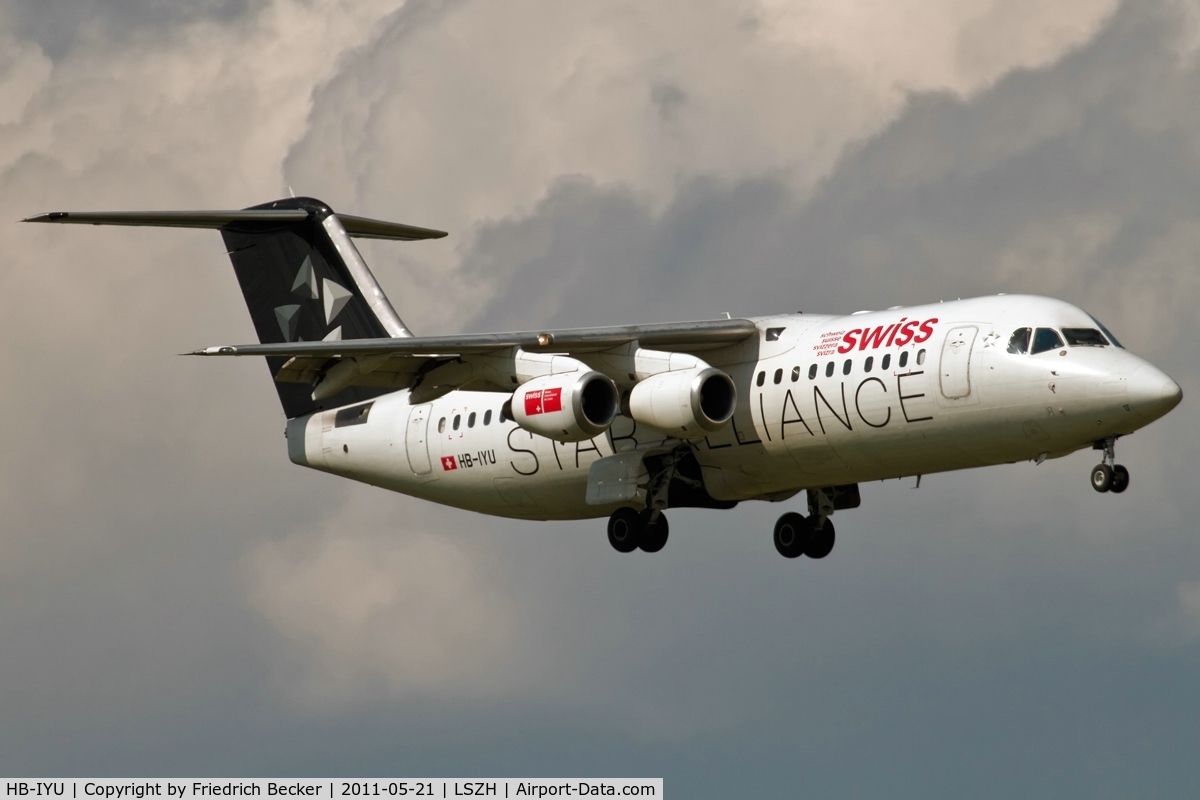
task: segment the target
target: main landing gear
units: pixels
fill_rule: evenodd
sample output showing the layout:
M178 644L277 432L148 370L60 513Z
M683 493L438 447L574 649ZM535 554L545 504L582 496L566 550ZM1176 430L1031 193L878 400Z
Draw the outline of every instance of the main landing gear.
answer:
M684 448L669 455L656 464L656 468L650 470L651 476L647 484L647 504L645 510L640 511L631 507L618 508L610 517L608 525L608 541L617 552L627 553L637 549L650 553L661 551L668 539L669 527L663 511L668 507L670 484L678 475L678 463L688 451Z
M1115 437L1096 443L1092 448L1104 451L1104 462L1094 467L1091 473L1091 486L1098 492L1122 493L1128 488L1130 478L1128 470L1123 465L1115 464Z
M657 552L664 547L668 539L669 527L665 515L660 511L639 511L630 507L622 507L613 512L608 523L608 536L610 544L619 552L627 553L639 548L645 552Z
M831 553L835 543L835 528L829 518L835 510L857 508L861 502L858 484L848 484L807 490L809 516L789 512L780 517L774 528L774 543L778 552L786 558L793 559L803 555L813 559L823 559ZM668 524L663 510L667 507L664 484L651 482L649 494L650 500L644 510L628 507L617 508L611 515L608 522L608 538L612 547L619 552L626 553L639 549L645 552L657 552L665 546L668 538Z
M827 518L834 512L834 502L824 490L809 490L808 494L810 514L807 518L796 512L789 512L782 515L775 525L773 538L776 549L783 557L793 559L803 555L813 559L822 559L829 555L835 544L835 525Z

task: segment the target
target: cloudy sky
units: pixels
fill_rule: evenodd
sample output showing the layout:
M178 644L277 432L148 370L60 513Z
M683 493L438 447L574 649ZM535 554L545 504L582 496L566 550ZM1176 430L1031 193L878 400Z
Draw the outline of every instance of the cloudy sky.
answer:
M672 797L812 796L1177 797L1200 782L1200 518L1199 465L1200 324L1200 8L1194 0L900 0L884 3L796 0L618 1L352 0L0 2L0 295L4 323L0 521L0 774L77 776L229 775L662 776ZM1184 387L1183 406L1118 447L1134 478L1124 496L1097 496L1088 486L1091 452L1053 461L863 486L864 508L838 515L839 547L826 562L784 562L769 541L780 506L748 503L731 512L672 511L672 543L659 556L618 557L605 542L603 521L523 524L437 507L292 466L285 457L282 416L262 364L178 358L193 347L251 340L254 334L218 235L204 232L22 226L16 219L54 209L241 207L285 195L289 186L344 211L451 230L441 242L362 246L405 322L421 333L658 321L793 311L841 312L1004 291L1050 294L1084 306Z

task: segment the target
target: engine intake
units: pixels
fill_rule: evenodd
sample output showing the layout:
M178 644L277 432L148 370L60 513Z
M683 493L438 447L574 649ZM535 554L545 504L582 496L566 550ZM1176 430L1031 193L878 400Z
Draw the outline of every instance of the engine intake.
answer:
M659 373L640 381L633 389L629 397L629 411L634 420L657 428L680 438L700 438L725 426L733 416L737 401L735 384L727 374L711 366L692 370Z
M555 374L539 377L522 384L514 393L511 403L513 420L522 428L558 441L575 442L584 441L602 433L611 425L619 410L619 393L613 381L604 374L594 371Z

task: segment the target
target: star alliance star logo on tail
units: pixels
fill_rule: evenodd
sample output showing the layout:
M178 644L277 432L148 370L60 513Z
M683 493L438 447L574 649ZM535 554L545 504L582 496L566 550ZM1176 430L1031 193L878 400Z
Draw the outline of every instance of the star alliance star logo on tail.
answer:
M332 327L333 321L340 315L353 297L352 292L331 279L322 277L318 273L311 256L307 254L301 264L292 285L291 292L305 300L321 300L324 313L324 328L329 329L322 339L329 341L342 340L342 326ZM301 308L300 304L288 303L274 308L276 318L285 342L296 341L300 319L299 312Z

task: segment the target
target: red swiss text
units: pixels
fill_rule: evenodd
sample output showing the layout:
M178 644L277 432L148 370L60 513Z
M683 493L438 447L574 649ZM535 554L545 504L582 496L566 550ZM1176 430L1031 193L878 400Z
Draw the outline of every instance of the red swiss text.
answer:
M934 325L938 322L938 318L931 318L924 321L912 320L902 317L899 322L884 326L854 329L846 332L842 337L842 342L837 349L837 353L844 354L856 349L862 351L881 347L904 346L910 343L917 344L923 343L932 336Z

